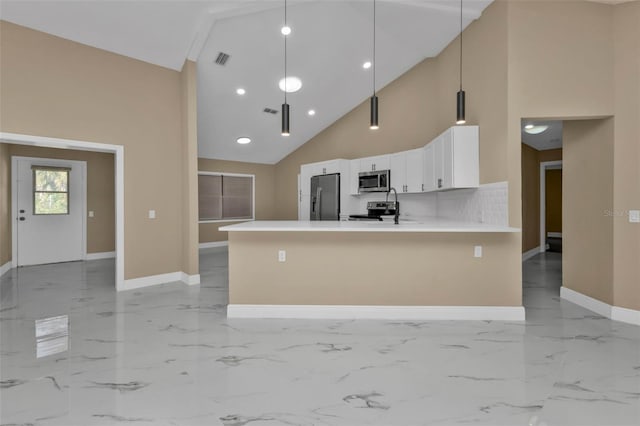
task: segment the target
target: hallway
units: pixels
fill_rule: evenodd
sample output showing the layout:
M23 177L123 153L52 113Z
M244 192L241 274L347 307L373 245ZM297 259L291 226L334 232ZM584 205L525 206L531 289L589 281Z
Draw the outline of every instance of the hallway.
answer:
M545 252L523 263L526 322L428 321L228 320L225 315L228 276L226 248L201 251L201 286L188 287L179 283L117 294L114 290L113 260L105 260L20 268L1 278L0 345L0 424L69 425L213 425L236 426L291 425L528 425L532 426L583 425L633 426L640 423L640 327L611 321L560 299L561 254ZM36 359L34 319L69 314L68 351Z

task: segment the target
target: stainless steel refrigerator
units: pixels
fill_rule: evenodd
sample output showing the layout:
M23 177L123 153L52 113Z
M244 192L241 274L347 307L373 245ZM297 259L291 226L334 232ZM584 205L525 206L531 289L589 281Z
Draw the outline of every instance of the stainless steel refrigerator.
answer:
M326 175L313 176L311 179L311 193L310 220L330 220L335 221L339 220L340 206L340 174L330 174Z

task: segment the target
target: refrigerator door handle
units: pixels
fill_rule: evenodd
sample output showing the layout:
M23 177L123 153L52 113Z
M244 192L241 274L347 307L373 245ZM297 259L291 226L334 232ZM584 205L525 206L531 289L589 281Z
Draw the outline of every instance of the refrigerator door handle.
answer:
M322 220L321 213L321 202L322 188L318 186L316 193L316 198L317 208L315 209L316 219L317 220Z

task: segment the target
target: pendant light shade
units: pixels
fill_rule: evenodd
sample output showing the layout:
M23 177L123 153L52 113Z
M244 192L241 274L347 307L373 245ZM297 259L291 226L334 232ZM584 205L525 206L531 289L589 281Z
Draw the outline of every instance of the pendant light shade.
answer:
M373 0L373 85L372 83L373 93L370 99L370 129L375 130L379 128L378 123L378 98L376 95L375 75L376 65L376 60L375 56L376 50L376 0Z
M282 105L282 115L281 132L282 136L290 136L290 112L289 105L287 102L287 37L290 31L288 33L282 32L284 36L284 80L285 84L284 93L284 102ZM288 28L287 23L287 0L284 0L284 28Z
M370 129L374 130L379 128L378 125L378 97L374 94L370 99Z
M461 90L457 92L457 117L456 124L464 124L466 123L465 116L465 90Z
M285 103L283 104L282 105L282 136L289 136L289 104Z
M460 32L459 36L460 50L460 59L459 64L460 68L459 72L460 84L459 90L456 97L457 111L457 115L456 124L466 124L465 113L465 92L462 87L462 32L463 28L462 27L463 7L462 0L460 0Z

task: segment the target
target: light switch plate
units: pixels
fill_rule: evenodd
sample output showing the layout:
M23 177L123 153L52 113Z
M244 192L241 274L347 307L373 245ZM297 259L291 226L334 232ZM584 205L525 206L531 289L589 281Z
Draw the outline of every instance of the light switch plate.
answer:
M156 217L156 211L154 210L149 210L148 214L148 218L151 219L155 219Z
M483 257L482 256L482 246L474 246L474 257L479 258Z
M640 210L629 210L629 222L634 223L640 223Z
M284 250L279 250L278 253L278 261L281 262L285 262L286 260L286 251Z
M89 211L88 214L89 217L92 218L94 217L94 211Z

